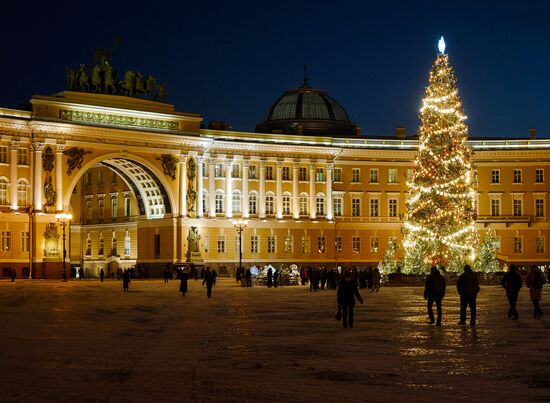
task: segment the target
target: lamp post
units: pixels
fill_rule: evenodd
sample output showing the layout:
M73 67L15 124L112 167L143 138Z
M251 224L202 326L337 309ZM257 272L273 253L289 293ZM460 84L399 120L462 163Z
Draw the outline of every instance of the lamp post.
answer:
M248 221L246 220L239 219L237 220L233 220L233 224L235 228L239 235L239 269L241 268L242 262L242 234L247 225Z
M72 214L68 213L60 213L56 214L57 222L61 224L62 226L63 253L63 258L62 275L63 281L67 281L66 260L66 227L67 223L69 223L72 218Z

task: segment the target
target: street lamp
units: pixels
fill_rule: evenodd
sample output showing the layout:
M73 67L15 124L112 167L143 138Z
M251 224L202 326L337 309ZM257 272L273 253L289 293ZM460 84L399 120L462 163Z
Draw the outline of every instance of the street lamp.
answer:
M235 228L239 235L239 270L241 267L242 263L242 233L246 227L248 222L248 220L244 220L240 219L238 220L233 220L233 224Z
M72 218L72 214L68 213L58 213L60 214L56 214L57 222L61 224L62 226L63 253L63 260L62 275L63 281L67 281L66 260L66 242L65 244L66 236L66 227L67 223L69 223Z

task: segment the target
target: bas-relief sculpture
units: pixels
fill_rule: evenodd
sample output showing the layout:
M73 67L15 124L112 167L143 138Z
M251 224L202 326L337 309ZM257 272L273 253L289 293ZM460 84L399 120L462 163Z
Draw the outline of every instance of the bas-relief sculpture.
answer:
M52 148L48 146L49 147L46 147L42 155L42 164L43 170L47 172L51 172L53 170L54 164L54 159L55 157Z
M91 153L91 151L86 151L83 149L76 147L74 147L67 150L63 151L63 155L68 156L67 163L67 175L71 175L72 171L76 169L80 169L85 155Z
M163 170L164 174L168 176L173 180L177 179L176 178L176 172L178 160L176 157L170 154L163 154L156 160L160 160Z

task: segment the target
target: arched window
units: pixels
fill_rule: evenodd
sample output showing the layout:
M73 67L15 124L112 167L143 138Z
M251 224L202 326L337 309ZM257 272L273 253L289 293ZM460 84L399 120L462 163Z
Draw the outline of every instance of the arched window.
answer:
M266 194L265 201L265 210L266 214L271 215L275 214L274 213L274 197L273 193L269 192Z
M299 214L303 216L308 215L309 207L309 198L307 193L301 193L299 196Z
M232 196L232 207L233 213L241 213L241 194L239 190L234 190Z
M7 205L8 203L8 181L4 178L0 178L0 205Z
M215 202L216 214L222 214L224 211L224 194L222 190L218 190L216 193L215 198Z
M320 216L324 216L325 214L325 198L324 194L320 193L316 195L316 215Z
M285 192L283 195L282 202L282 210L283 215L290 215L291 213L291 195L289 192Z
M249 197L249 214L252 215L257 215L258 213L258 205L257 201L258 197L257 193L253 191L254 192L250 192Z

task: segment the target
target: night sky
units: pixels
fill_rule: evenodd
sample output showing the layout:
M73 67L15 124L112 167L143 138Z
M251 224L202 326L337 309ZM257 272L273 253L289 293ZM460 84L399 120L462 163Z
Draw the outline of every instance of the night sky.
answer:
M529 127L537 127L539 137L550 138L550 89L548 76L550 71L550 0L375 1L218 1L198 0L194 2L101 2L11 2L3 5L3 21L0 27L3 40L1 107L16 107L28 101L33 94L48 95L66 89L65 67L91 66L94 48L110 48L115 37L121 40L111 59L120 80L127 69L154 75L158 81L167 83L170 101L179 111L200 113L206 123L212 120L229 122L235 130L252 131L271 105L285 90L301 85L303 78L303 65L307 63L311 85L325 90L345 108L353 122L360 126L364 135L393 135L395 126L405 126L409 135L418 129L418 113L431 64L437 53L437 40L444 34L450 60L456 72L471 137L529 137Z

